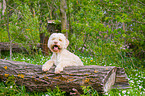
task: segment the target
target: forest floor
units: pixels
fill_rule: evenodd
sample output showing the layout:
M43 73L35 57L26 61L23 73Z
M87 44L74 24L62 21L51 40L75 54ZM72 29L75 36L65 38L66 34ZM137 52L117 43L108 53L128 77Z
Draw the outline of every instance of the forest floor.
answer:
M103 95L110 96L145 96L145 83L144 85L145 79L145 70L144 66L142 66L138 67L137 62L141 62L136 59L137 58L132 57L128 57L124 58L124 60L126 63L127 64L119 65L115 63L109 63L106 61L105 60L100 62L96 58L90 57L85 57L79 56L85 65L92 65L109 66L114 66L121 67L125 68L125 70L129 79L129 83L131 88L129 89L122 90L114 89L111 90L107 93ZM0 96L65 96L65 92L61 92L59 88L57 88L54 90L48 89L48 91L46 92L31 92L31 93L26 91L25 86L17 86L13 81L9 82L9 81L7 82L0 82ZM21 53L14 53L13 56L12 60L17 61L25 62L33 64L43 65L50 57L46 56L44 56L41 54L30 55ZM84 96L90 96L91 93L91 96L98 96L98 93L94 90L91 89L87 87L88 88L83 88L84 92L85 93L81 95ZM9 55L7 54L2 54L1 58L4 59L9 60Z

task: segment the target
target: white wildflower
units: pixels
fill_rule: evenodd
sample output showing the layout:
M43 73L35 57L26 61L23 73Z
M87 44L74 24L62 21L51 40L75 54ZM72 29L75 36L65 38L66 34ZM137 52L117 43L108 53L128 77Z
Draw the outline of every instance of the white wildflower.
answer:
M10 86L10 88L13 88L13 86Z
M105 93L105 95L108 95L108 93Z
M144 88L141 86L139 86L139 89Z
M126 90L122 91L123 94L127 93L126 92Z
M132 83L134 83L134 81L132 80L129 81Z
M137 76L139 74L134 75Z
M130 94L130 91L126 92L129 94Z
M23 60L25 60L25 58L20 59Z

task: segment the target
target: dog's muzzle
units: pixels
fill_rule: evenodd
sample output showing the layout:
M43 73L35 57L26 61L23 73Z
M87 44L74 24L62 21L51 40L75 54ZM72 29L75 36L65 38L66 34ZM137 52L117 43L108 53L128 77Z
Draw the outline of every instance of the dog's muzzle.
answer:
M61 48L60 49L59 45L54 45L53 44L52 49L54 52L59 52Z

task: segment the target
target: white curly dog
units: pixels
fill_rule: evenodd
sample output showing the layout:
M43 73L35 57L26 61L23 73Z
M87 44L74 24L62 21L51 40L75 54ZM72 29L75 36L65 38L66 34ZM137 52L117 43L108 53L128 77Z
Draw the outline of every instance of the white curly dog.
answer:
M48 43L48 47L53 53L53 54L50 60L49 60L42 66L42 70L44 71L48 71L53 65L54 64L56 65L55 72L56 74L61 72L62 70L63 72L63 68L69 66L83 66L83 64L80 58L74 54L70 52L66 49L69 44L69 42L64 35L65 34L59 33L53 33L49 38Z

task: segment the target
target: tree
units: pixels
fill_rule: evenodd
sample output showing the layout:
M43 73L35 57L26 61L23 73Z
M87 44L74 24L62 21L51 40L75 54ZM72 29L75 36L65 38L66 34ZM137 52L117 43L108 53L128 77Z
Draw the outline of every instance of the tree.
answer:
M61 17L62 25L62 32L65 33L67 32L69 36L70 44L69 50L74 51L77 49L78 52L82 52L86 55L99 57L101 53L101 57L108 56L105 58L110 58L111 55L113 59L117 57L114 57L121 53L122 54L126 53L128 57L129 56L133 56L141 58L144 58L145 50L144 52L145 47L144 40L145 40L145 36L144 32L145 28L144 22L144 14L145 10L144 3L142 0L132 2L131 0L121 0L123 1L118 0L114 1L115 0L107 1L109 0L104 1L100 0L91 1L85 0L69 0L67 3L65 0L61 0L61 2L58 0L52 1L38 0L34 0L34 2L29 1L24 1L20 0L16 2L12 0L11 0L9 4L10 10L10 14L14 19L10 19L10 26L9 24L10 29L18 28L19 30L15 29L16 30L17 30L16 34L21 33L22 29L20 30L20 28L26 28L26 25L29 26L28 23L32 24L30 23L34 20L34 21L39 21L37 26L31 26L29 29L31 28L35 28L35 29L39 28L39 32L46 32L46 30L47 20L51 19L60 20ZM25 19L28 21L25 21L22 15L18 14L21 17L18 19L14 18L15 16L11 14L16 14L20 12L22 13L26 6L29 8L29 17L33 18L31 22L30 22L26 22L31 20ZM20 37L25 37L25 40L21 38L15 40L15 42L26 41L28 42L28 38L27 40L26 39L27 35L22 34ZM68 19L69 23L69 29L71 29L71 32L69 32L67 26L68 26L67 21ZM33 36L28 36L29 38L34 40L34 33ZM15 26L17 20L18 22L19 20L18 26ZM13 10L17 10L18 6L20 10L16 11ZM37 17L37 20L36 20L32 17ZM23 29L24 33L27 31ZM27 30L28 33L31 30ZM22 5L20 8L19 4L20 5ZM25 14L27 13L24 10ZM13 36L16 33L14 32ZM35 16L31 16L34 15L35 13ZM1 35L3 32L0 33ZM118 62L118 60L115 61Z
M61 16L60 14L61 18L61 32L65 34L67 38L68 36L68 31L67 18L66 11L67 7L66 0L61 0L60 3L60 12Z

